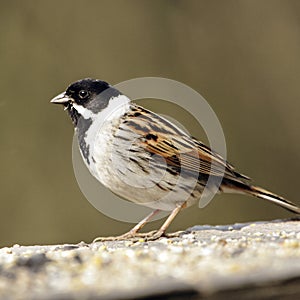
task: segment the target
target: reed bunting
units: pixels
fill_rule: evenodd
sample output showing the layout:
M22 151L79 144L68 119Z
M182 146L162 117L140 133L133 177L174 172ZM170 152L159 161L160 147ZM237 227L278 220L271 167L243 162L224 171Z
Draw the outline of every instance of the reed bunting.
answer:
M62 105L68 113L71 118L77 134L80 151L83 159L91 174L106 187L116 194L130 201L150 207L154 209L152 213L146 217L128 232L113 239L122 239L140 236L139 231L151 218L161 210L170 211L170 214L159 230L146 234L149 239L155 239L161 237L180 210L197 202L204 190L213 190L217 188L219 192L248 194L274 203L294 213L300 213L300 208L284 198L264 189L250 184L248 177L237 172L232 165L225 161L222 157L198 140L192 137L166 119L134 103L119 91L104 81L92 79L83 79L71 84L65 91L52 99L51 103ZM209 175L213 180L208 181Z

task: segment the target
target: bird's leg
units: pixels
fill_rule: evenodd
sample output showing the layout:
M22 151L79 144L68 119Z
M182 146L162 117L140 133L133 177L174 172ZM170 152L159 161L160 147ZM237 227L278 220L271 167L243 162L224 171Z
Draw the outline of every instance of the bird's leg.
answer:
M153 211L147 216L142 220L128 232L120 236L121 237L133 237L137 236L138 232L145 226L145 224L149 222L149 221L161 210L157 209ZM142 236L145 234L140 234L138 236Z
M148 233L147 237L146 235L147 240L155 240L159 238L164 235L167 229L176 216L181 210L182 209L186 207L186 202L185 202L182 204L177 206L171 213L158 231Z
M143 228L145 224L151 220L151 219L161 210L157 209L153 211L147 216L143 219L128 232L119 236L113 237L98 237L93 240L93 243L100 241L120 240L123 240L127 238L132 238L137 236L139 231ZM142 237L148 235L146 234L140 234L139 237Z

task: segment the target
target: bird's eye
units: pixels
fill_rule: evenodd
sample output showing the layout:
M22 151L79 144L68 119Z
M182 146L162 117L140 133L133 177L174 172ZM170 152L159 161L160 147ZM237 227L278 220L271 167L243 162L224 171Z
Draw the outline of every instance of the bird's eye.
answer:
M79 97L82 99L84 99L88 97L89 93L89 92L85 90L81 90L79 93Z

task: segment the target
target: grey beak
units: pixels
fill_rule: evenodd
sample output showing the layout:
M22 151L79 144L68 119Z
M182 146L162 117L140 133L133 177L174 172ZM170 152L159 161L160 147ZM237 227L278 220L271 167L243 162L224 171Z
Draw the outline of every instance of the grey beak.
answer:
M50 102L56 104L64 104L69 102L70 100L71 102L71 98L67 96L66 96L65 92L62 93L53 98Z

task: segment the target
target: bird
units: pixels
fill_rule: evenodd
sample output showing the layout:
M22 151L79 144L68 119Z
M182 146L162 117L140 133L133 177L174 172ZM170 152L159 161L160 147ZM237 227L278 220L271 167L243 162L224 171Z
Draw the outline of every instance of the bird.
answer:
M300 214L300 207L278 195L263 188L251 184L249 177L240 173L220 155L200 141L187 133L167 119L133 102L125 95L105 81L89 78L85 78L70 84L65 91L52 99L50 103L62 105L70 117L77 135L80 152L84 162L89 171L98 181L117 195L129 201L152 208L152 212L126 233L112 238L116 240L128 239L143 236L150 240L154 240L166 235L166 230L179 212L183 209L196 203L206 190L211 191L217 189L218 193L238 193L250 195L263 199L278 205L296 214ZM142 234L140 230L160 211L167 211L169 215L161 227L157 230ZM95 241L102 240L98 237ZM209 176L212 180L208 181Z

